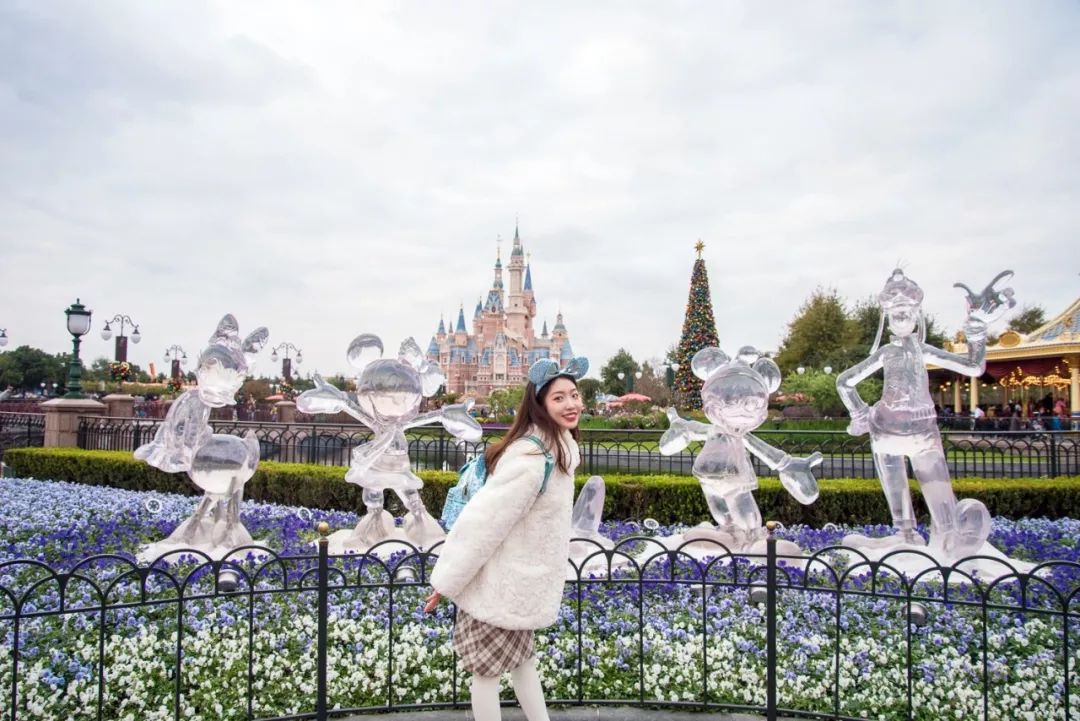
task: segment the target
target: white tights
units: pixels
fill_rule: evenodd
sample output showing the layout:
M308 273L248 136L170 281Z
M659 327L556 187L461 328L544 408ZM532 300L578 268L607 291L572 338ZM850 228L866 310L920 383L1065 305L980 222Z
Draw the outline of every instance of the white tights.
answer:
M534 654L511 671L512 685L519 704L528 721L549 721L548 715ZM473 675L471 685L471 705L475 721L501 721L499 686L499 678Z

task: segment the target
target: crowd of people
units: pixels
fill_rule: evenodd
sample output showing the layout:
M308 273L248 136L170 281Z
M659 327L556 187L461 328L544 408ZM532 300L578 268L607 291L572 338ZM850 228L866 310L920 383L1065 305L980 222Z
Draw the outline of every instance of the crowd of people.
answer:
M943 428L982 431L1047 431L1070 430L1075 422L1071 416L1068 401L1063 397L1054 398L1053 393L1047 393L1040 401L1028 400L1026 405L1018 401L994 404L979 404L968 414L956 414L951 407L938 408L938 417Z

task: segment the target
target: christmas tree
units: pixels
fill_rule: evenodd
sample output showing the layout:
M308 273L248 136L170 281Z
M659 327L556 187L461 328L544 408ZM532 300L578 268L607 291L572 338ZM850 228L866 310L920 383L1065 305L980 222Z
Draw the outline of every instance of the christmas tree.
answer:
M695 246L698 256L694 264L682 333L675 359L679 366L675 377L674 392L676 405L681 408L701 408L700 392L703 382L693 374L691 363L693 356L702 348L719 345L711 302L707 273L702 254L705 245L700 239Z

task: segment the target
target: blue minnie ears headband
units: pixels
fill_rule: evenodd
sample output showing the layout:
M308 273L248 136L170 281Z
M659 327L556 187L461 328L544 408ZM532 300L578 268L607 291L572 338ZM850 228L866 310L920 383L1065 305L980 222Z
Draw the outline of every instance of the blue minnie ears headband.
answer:
M535 362L528 371L528 380L535 385L537 398L545 385L559 376L566 376L578 380L586 374L589 368L589 360L584 357L577 357L570 360L564 368L560 368L559 363L549 359L542 359Z

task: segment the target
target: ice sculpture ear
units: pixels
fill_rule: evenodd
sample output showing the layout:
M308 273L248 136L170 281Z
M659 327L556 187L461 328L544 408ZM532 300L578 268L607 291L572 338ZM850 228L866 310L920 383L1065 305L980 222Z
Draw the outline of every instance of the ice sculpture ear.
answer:
M235 318L232 314L226 314L219 322L218 326L210 338L208 342L212 344L234 341L238 338L239 332L238 324Z
M692 370L697 377L703 380L706 380L724 365L730 362L730 358L718 347L707 347L698 351L693 357L691 363Z
M776 391L779 387L781 383L781 372L778 366L772 359L766 358L761 358L754 363L752 367L765 381L767 387L770 394Z
M400 347L398 355L398 359L411 367L416 371L421 372L426 364L422 351L414 338L410 337L403 341Z
M383 345L381 339L373 334L360 334L350 344L347 351L347 363L361 373L369 363L382 357L383 351Z
M269 337L269 333L267 327L259 327L250 333L244 340L242 344L242 350L249 364L253 362L257 353L267 344Z

